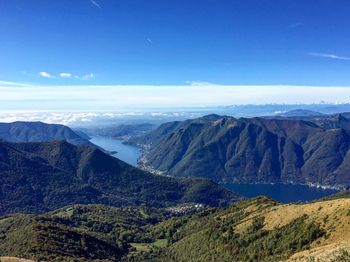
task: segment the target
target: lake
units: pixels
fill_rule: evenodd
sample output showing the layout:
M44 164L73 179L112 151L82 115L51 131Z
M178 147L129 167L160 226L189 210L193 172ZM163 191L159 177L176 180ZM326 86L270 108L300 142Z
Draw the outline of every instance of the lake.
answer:
M224 186L230 190L240 194L247 197L254 197L262 195L268 196L280 202L285 203L303 201L301 202L309 201L317 199L339 192L339 191L331 189L325 189L313 187L310 187L306 185L277 184L224 184Z
M254 197L262 195L268 196L280 202L285 203L302 201L303 202L318 199L338 192L337 190L312 187L304 185L278 184L222 184L228 189L247 197ZM100 147L108 151L116 151L117 153L111 155L122 160L136 167L138 158L141 156L141 152L138 147L130 145L123 144L123 141L103 136L92 136L91 142Z
M129 164L135 166L137 166L137 161L140 156L141 156L141 152L138 147L130 145L123 144L123 141L103 136L91 136L92 139L89 141L100 147L106 150L111 152L113 151L118 152L111 155Z

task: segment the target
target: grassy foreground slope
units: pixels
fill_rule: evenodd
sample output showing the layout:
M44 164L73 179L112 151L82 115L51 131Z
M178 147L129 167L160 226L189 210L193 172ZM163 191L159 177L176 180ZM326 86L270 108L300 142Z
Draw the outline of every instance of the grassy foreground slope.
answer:
M112 261L350 261L350 198L341 198L304 204L280 204L266 197L260 197L255 199L239 202L225 209L210 209L190 215L175 216L170 209L124 208L115 208L99 205L77 205L64 208L42 215L13 215L0 218L0 256L11 256L54 261L91 261L95 260Z
M153 234L167 234L169 245L165 248L134 257L134 261L270 261L350 261L350 199L338 199L305 204L290 204L282 205L266 198L259 198L242 202L225 209L214 210L195 215L190 218L179 218L171 219L153 227Z

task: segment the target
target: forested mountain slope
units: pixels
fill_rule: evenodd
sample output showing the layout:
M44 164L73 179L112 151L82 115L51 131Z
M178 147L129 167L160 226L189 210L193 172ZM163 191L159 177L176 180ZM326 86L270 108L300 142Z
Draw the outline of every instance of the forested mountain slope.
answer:
M349 120L345 117L327 118L323 120L311 121L287 119L245 118L236 119L228 116L209 115L201 118L179 122L165 123L152 132L140 138L136 138L133 142L141 145L144 149L143 164L170 175L186 177L204 177L221 182L237 182L260 183L280 182L287 183L310 183L331 186L350 187L350 155L349 151L350 143L350 132L346 124Z
M43 212L71 204L82 204L101 203L114 206L137 205L146 204L150 206L171 206L182 203L200 203L205 205L216 206L226 205L238 199L237 195L210 181L187 179L176 179L168 177L156 176L140 170L104 153L95 147L83 146L76 146L63 141L32 143L20 143L0 142L0 214L4 214L16 212Z

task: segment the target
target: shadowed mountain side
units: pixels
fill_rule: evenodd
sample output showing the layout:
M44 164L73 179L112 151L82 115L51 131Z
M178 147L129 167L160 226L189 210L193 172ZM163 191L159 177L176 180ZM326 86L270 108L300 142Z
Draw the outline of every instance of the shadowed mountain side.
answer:
M151 206L169 206L184 203L199 203L212 206L226 205L238 199L237 195L212 182L203 180L177 179L161 176L156 176L133 167L93 147L77 146L61 141L57 142L29 143L20 143L0 142L0 214L4 214L16 212L43 212L71 204L79 204L101 203L114 206L135 205L145 204Z

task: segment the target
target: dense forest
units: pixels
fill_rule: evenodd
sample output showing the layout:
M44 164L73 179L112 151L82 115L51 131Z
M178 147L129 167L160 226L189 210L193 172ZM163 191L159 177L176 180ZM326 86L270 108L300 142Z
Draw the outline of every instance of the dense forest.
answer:
M158 207L173 206L179 204L214 206L225 206L242 198L238 195L211 181L200 179L179 179L151 174L131 166L120 160L108 155L95 147L85 146L76 146L64 141L60 141L33 143L0 142L0 215L18 212L31 212L42 213L72 204L102 204L114 206L132 206L143 205Z
M241 118L237 119L229 116L209 115L199 118L182 121L165 123L150 133L130 140L144 148L143 165L165 174L180 177L204 177L217 182L240 183L280 183L313 184L343 188L348 188L350 184L350 179L348 170L350 165L350 119L348 113L332 115L295 117Z

